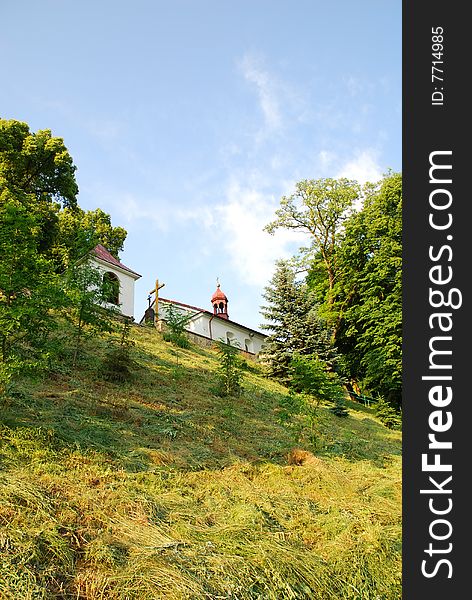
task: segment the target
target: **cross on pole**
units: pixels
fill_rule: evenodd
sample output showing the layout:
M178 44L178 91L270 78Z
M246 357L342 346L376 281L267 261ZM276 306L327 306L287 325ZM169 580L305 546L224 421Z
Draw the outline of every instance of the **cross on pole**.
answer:
M155 315L154 316L154 323L157 328L158 322L158 290L165 286L165 283L159 284L159 280L157 279L156 279L155 286L155 288L149 292L150 295L154 293L155 294L154 305L155 305L154 310Z

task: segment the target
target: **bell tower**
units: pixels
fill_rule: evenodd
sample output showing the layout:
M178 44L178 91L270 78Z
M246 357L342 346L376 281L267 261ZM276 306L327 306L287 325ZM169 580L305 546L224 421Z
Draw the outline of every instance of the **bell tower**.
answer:
M225 319L229 318L227 309L228 301L226 296L220 288L220 284L217 278L217 288L212 297L211 296L211 301L213 308L214 315Z

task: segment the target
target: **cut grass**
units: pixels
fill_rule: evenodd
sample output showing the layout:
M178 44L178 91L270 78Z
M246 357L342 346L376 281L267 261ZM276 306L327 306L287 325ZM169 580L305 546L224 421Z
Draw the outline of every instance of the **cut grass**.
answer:
M4 403L0 436L0 545L1 552L0 597L7 599L73 598L78 599L248 599L392 600L401 598L401 456L401 435L382 426L370 409L348 401L350 416L341 420L320 405L313 423L302 413L288 413L284 407L285 388L264 377L262 368L252 363L245 371L242 396L222 398L213 394L217 361L214 351L195 348L176 350L151 329L134 327L136 371L133 381L119 385L104 382L97 376L106 345L98 340L83 358L80 372L63 368L43 381L23 381ZM304 466L287 465L286 454L295 446L313 452L320 460Z

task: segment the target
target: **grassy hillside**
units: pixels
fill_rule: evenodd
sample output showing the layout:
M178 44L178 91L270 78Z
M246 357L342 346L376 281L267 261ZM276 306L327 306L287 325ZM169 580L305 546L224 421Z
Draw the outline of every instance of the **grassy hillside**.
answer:
M103 381L100 372L107 341L94 342L74 369L71 365L72 347L46 379L20 382L2 402L0 437L0 598L7 600L55 598L98 600L113 599L253 599L392 600L400 597L401 434L386 429L368 408L349 402L350 417L338 418L321 405L313 421L287 402L287 390L263 376L261 367L249 361L244 374L244 393L235 399L215 396L216 352L193 347L179 352L152 329L133 327L134 380L120 385ZM312 452L316 456L302 465L288 464L287 453L295 447Z

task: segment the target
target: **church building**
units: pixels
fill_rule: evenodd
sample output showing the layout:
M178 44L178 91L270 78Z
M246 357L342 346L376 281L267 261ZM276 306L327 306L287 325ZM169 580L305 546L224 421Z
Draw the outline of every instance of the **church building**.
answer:
M236 346L249 354L258 355L264 348L267 335L229 319L228 298L222 290L218 281L217 287L210 300L212 307L212 311L164 298L158 297L158 317L164 321L167 308L172 304L181 314L189 317L185 329L191 336L195 336L195 342L200 341L210 343L214 341L221 340Z
M134 288L136 280L142 276L126 266L117 259L102 245L98 244L91 252L91 263L102 275L104 282L111 283L107 305L117 307L123 316L133 317L134 313Z

